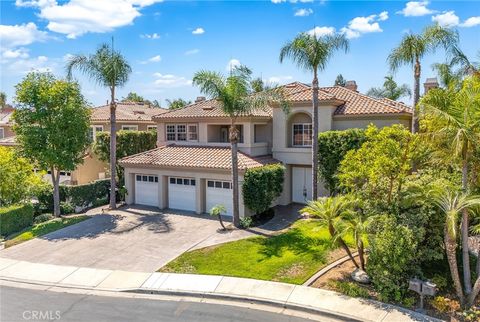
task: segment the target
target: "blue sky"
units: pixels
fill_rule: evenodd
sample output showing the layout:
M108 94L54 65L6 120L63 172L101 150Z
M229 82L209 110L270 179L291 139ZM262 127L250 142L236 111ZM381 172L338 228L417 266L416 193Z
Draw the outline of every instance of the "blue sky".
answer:
M10 102L14 95L14 86L32 69L49 70L58 76L65 76L64 65L68 55L79 53L90 54L103 42L108 42L114 37L116 46L126 57L134 70L127 85L119 90L119 98L133 91L151 100L156 99L164 105L165 99L182 98L192 100L200 94L190 81L196 71L203 69L226 72L229 62L245 64L253 70L255 75L279 84L296 80L310 83L311 75L288 62L280 63L278 57L281 46L298 33L317 28L317 34L337 32L344 33L350 38L350 50L347 54L337 53L320 76L321 86L332 85L337 74L341 73L347 80L355 80L363 92L374 86L380 86L388 72L386 58L391 49L396 46L406 31L418 32L434 21L458 30L461 38L461 48L474 61L480 48L480 4L475 1L434 1L430 2L380 1L287 0L259 1L169 1L145 0L72 0L66 1L44 0L0 1L1 11L0 40L1 90L7 93ZM83 77L78 77L86 99L94 105L103 104L108 98L108 91ZM445 54L441 50L423 61L423 79L432 75L431 63L445 61ZM395 78L399 83L413 84L411 68L403 67L396 73Z

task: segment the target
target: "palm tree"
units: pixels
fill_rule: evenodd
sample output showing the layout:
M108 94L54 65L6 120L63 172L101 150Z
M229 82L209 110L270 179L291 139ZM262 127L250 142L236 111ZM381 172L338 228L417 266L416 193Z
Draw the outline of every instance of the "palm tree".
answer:
M462 77L461 73L454 71L451 64L447 63L436 63L432 65L432 69L436 72L438 77L440 81L441 86L445 88L452 85L460 86Z
M220 224L223 230L226 230L226 228L224 225L222 218L222 214L224 214L228 211L227 210L225 206L221 204L218 204L216 205L210 209L210 215L216 217L218 217Z
M452 149L451 154L455 155L461 161L462 175L462 189L466 194L469 189L469 180L468 176L470 171L473 153L478 148L480 141L480 78L475 76L471 76L466 78L460 91L453 84L445 89L432 89L421 99L420 104L424 110L424 114L434 118L435 122L431 124L430 128L426 128L426 134L433 139L443 142ZM462 248L464 287L467 294L471 294L471 281L470 260L468 250L468 242L469 224L468 211L464 209L462 215Z
M116 118L116 102L115 100L116 88L125 85L132 70L125 58L119 51L114 50L112 40L112 45L102 44L93 55L75 55L69 59L66 66L68 78L72 78L72 74L75 69L86 75L100 85L109 88L110 92L110 131L111 135L110 144L110 177L111 182L110 205L111 210L116 208Z
M472 62L463 52L458 45L455 45L450 48L449 52L450 52L451 59L450 66L459 66L459 70L458 73L463 76L474 75L480 76L480 62ZM480 60L480 51L478 51L477 56Z
M301 213L307 213L313 217L319 219L321 225L327 227L332 238L336 242L343 248L353 263L358 268L360 268L347 245L342 236L337 230L339 223L352 209L353 204L351 199L342 195L331 197L324 197L309 201L306 207L300 210Z
M457 241L459 233L458 228L460 220L460 214L466 212L468 213L472 208L480 205L480 196L470 196L464 193L453 192L449 190L443 190L434 197L434 200L437 205L445 215L444 240L446 253L455 290L462 305L471 306L480 291L480 277L477 277L473 290L469 293L467 298L465 298L458 269L456 254L457 246L458 248ZM467 281L470 286L472 281Z
M343 34L339 35L327 35L320 37L306 33L301 33L291 41L285 44L282 48L280 54L280 63L289 58L300 68L313 73L312 88L313 114L312 163L312 195L315 200L318 196L318 95L319 89L318 72L325 69L329 60L333 56L335 51L340 50L347 52L349 48L349 43L347 39Z
M404 84L400 86L393 80L393 76L389 75L384 77L385 81L382 88L377 88L375 87L370 89L366 94L373 97L380 98L387 98L395 101L402 97L406 96L411 97L411 91L408 85Z
M252 111L262 109L267 109L271 103L279 104L284 111L288 111L289 106L284 98L282 88L274 88L270 90L255 93L252 87L252 71L245 66L236 66L227 77L216 72L202 70L196 73L193 78L193 84L199 87L202 93L218 101L223 111L230 119L229 138L231 146L231 156L232 168L231 166L233 201L233 224L238 228L240 224L239 207L238 155L237 157L238 150L239 132L236 122L239 117L249 115Z
M458 42L458 36L457 32L442 27L437 24L426 28L419 34L409 34L405 35L397 47L392 50L387 59L390 66L390 71L395 72L401 65L408 65L414 68L413 120L412 125L412 133L418 133L419 125L415 110L420 97L421 60L424 56L435 51L438 47L443 47L447 50Z
M346 81L343 76L342 74L338 74L334 82L334 86L340 86L345 87L346 83Z

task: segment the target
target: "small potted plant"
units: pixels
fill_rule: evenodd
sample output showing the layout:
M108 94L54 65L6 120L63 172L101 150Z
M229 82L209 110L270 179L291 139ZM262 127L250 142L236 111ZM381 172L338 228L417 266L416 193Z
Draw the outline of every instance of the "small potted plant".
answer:
M210 215L218 217L221 227L222 225L223 230L226 230L226 228L224 225L222 218L222 214L226 214L227 211L224 205L220 204L218 204L216 205L210 209Z

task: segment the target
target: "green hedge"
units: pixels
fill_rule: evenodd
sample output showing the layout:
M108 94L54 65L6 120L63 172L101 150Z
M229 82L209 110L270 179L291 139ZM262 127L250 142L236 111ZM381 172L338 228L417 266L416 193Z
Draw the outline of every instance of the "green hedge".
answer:
M107 198L110 186L110 181L107 179L103 180L99 180L88 184L73 186L60 185L60 201L64 203L69 203L71 206L85 208L91 204L96 205L98 200ZM53 211L53 186L47 186L36 195L37 199L39 200L36 211L37 214Z
M247 170L244 176L244 182L242 188L243 197L245 206L257 214L265 211L270 208L273 201L282 193L284 180L285 168L282 164L273 164Z
M339 192L339 185L337 177L336 178L338 168L340 164L347 152L353 149L358 149L366 140L365 131L361 129L350 129L342 131L330 131L319 133L319 150L318 154L319 164L319 175L323 180L332 195Z
M25 204L23 205L15 205L7 207L0 208L0 235L7 236L13 233L20 231L25 228L31 226L33 223L33 215L34 213L32 204Z

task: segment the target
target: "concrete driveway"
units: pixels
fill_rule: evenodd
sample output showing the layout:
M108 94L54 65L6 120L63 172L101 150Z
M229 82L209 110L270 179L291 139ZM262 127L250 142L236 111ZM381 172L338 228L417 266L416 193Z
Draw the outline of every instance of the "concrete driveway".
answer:
M99 208L93 210L88 213L92 218L49 234L4 250L0 251L0 257L9 258L31 262L110 269L118 269L130 271L155 271L187 250L192 249L211 240L215 240L214 244L249 237L251 233L240 230L225 233L216 231L220 226L218 222L207 215L197 215L185 213L161 212L153 208L141 207L125 207L118 210L102 214Z

